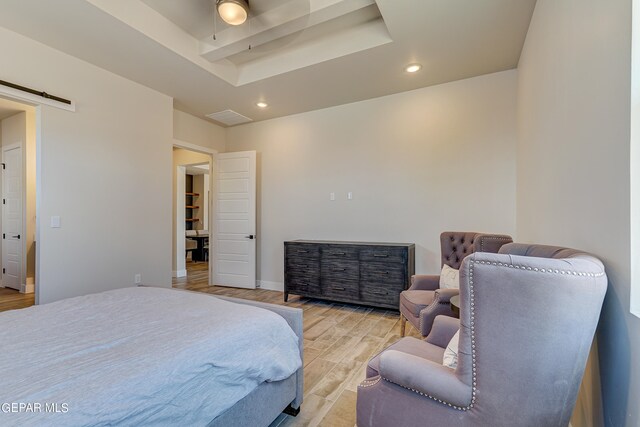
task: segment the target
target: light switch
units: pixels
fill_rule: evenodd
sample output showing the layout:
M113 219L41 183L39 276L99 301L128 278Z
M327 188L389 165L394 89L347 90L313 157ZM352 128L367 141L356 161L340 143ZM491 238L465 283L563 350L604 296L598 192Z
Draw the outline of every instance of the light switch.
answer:
M332 192L330 194L330 199L331 201L335 201L335 194L336 193Z
M52 216L51 219L51 228L59 228L61 227L60 222L60 216Z
M348 200L352 200L353 198L353 194L352 192L348 192L347 194L347 198Z

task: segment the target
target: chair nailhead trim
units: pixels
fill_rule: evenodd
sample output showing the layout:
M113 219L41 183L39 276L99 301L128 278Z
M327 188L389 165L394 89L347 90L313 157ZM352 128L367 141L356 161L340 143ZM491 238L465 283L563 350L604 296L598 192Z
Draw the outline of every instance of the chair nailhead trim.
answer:
M372 380L364 379L358 386L358 387L363 388L365 388L373 386L377 384L381 379L381 377L377 377L376 379Z
M481 239L480 246L480 252L484 252L484 240L494 240L501 241L510 242L513 240L512 239L508 237L492 236L481 236L480 239Z
M604 272L593 273L591 272L581 272L569 270L547 269L541 269L534 267L523 265L517 265L498 262L482 261L475 261L475 260L471 263L477 263L485 265L491 265L495 266L513 268L542 273L550 273L572 275L577 276L596 277L600 277L604 275Z

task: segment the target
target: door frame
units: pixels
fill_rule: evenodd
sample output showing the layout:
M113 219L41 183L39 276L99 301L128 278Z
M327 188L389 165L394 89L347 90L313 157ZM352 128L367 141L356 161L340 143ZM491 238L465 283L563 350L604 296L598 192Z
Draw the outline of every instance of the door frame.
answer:
M216 165L216 160L217 150L180 140L174 138L172 147L179 148L206 154L210 156L210 170L209 189L210 195L214 195L215 185L215 180L211 178L213 172ZM184 251L178 251L178 240L185 237L180 237L180 230L182 230L182 236L184 236L185 225L183 220L181 229L178 222L179 216L178 211L180 207L178 206L180 190L178 185L176 189L177 194L176 201L177 205L174 214L176 218L176 266L181 254L184 258ZM210 234L212 233L214 224L215 204L214 197L210 197L208 206L209 214L207 228ZM211 281L213 277L213 262L211 262L212 252L210 247L209 268L208 274L209 278L209 285L212 286ZM179 165L177 173L185 173L185 167ZM210 239L210 246L212 243L212 239ZM184 206L182 211L184 215ZM184 191L182 191L183 195L184 198Z
M41 159L42 147L42 107L54 108L73 113L77 112L74 99L68 105L54 100L31 94L15 89L0 85L0 97L33 107L35 112L36 169L35 167L36 178L35 213L36 217L35 228L35 275L34 279L35 293L35 305L38 305L40 300L40 269L41 265L40 258L41 246L40 227L40 209L42 201ZM26 221L23 221L23 226L26 226ZM24 274L26 275L26 265Z

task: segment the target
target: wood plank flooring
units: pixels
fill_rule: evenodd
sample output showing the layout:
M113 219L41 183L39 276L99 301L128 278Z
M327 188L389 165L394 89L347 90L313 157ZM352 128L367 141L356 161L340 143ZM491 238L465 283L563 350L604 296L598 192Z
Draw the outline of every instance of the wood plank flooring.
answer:
M27 294L23 294L16 290L8 288L0 288L0 312L9 310L25 308L34 305L35 295L34 293Z
M283 292L256 289L250 290L208 285L207 263L187 263L187 278L174 279L174 287L301 308L304 312L304 400L300 414L296 417L281 414L271 427L307 426L338 427L355 425L355 410L357 386L365 377L365 367L369 358L400 338L399 312L290 296L288 303L283 303ZM420 338L417 332L408 324L407 335Z

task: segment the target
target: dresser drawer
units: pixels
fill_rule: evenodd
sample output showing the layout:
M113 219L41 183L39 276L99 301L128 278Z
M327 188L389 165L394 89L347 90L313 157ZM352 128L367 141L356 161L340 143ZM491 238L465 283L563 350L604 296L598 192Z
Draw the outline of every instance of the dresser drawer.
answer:
M287 243L285 246L286 251L285 255L288 259L288 257L295 257L318 258L320 255L320 249L319 245L314 244L300 243Z
M397 308L399 305L399 296L402 289L395 287L389 287L383 284L377 283L361 283L359 296L362 301L378 304L390 305Z
M321 289L322 295L331 298L337 298L358 299L359 295L359 286L357 281L349 280L339 280L332 278L322 278L321 283Z
M313 274L314 275L319 276L320 272L320 258L306 258L302 257L292 256L286 258L286 273L292 273L309 275Z
M360 265L357 261L335 260L326 260L322 258L320 270L322 279L329 279L359 281L359 269Z
M406 263L407 257L405 248L399 247L364 247L360 249L359 256L359 260L367 262L383 262L402 263Z
M290 292L298 292L306 294L320 294L319 277L314 275L307 276L303 275L293 274L288 274L286 280L285 287L285 291Z
M359 249L358 247L343 245L323 245L321 249L321 255L323 260L358 260L359 253Z
M360 266L360 280L364 283L377 283L394 285L402 290L404 290L407 280L404 267L400 264L390 263L372 262L370 263L362 263Z

